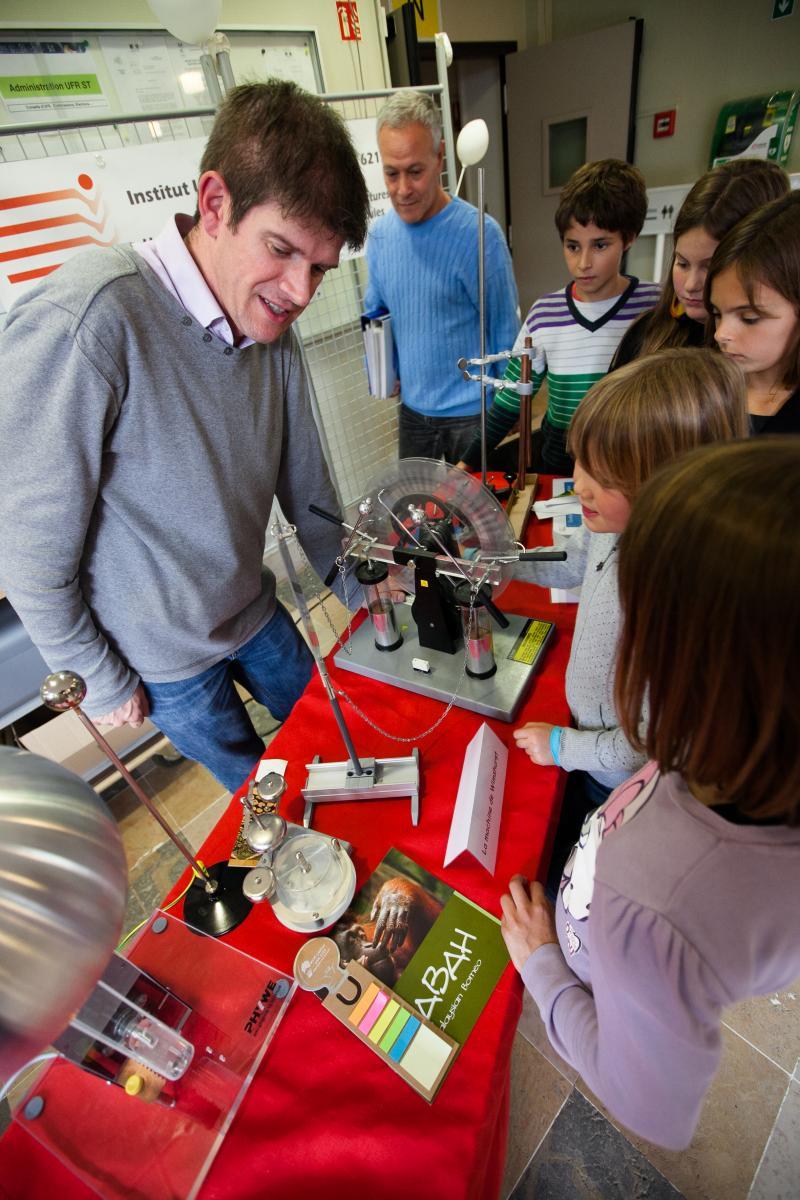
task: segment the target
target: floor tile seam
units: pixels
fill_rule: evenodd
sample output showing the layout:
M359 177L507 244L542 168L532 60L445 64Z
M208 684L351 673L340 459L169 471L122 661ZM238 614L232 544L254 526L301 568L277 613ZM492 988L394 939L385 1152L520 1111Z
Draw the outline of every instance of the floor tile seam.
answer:
M194 813L188 820L184 820L175 812L171 809L169 800L164 801L165 815L175 831L181 831L194 821L203 816L209 808L218 803L228 792L223 791L220 795L211 800L199 811Z
M510 1197L522 1179L545 1140L551 1131L554 1124L575 1089L574 1084L573 1085L558 1107L551 1120L523 1167L513 1185L508 1192L508 1196Z
M743 1034L723 1020L722 1025L741 1040L743 1041L762 1057L776 1068L790 1080L793 1074L785 1068Z
M762 1152L753 1174L748 1191L748 1200L753 1190L761 1168L766 1156L782 1113L784 1107L788 1100L794 1077L790 1076L787 1083L786 1089L777 1110L773 1124L762 1148Z
M232 797L225 789L219 796L209 802L202 811L196 813L186 821L181 824L176 824L176 830L181 833L185 833L192 824L205 816L209 809L219 804L224 798L230 800Z

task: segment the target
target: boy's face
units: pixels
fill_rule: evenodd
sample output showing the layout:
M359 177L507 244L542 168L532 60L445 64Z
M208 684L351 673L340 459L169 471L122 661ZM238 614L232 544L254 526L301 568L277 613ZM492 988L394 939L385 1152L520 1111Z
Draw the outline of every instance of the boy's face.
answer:
M609 299L622 293L627 285L627 281L620 273L621 258L632 242L626 242L621 234L599 228L593 223L583 225L573 220L567 228L563 240L563 249L566 265L575 283L575 298L588 301L599 301Z

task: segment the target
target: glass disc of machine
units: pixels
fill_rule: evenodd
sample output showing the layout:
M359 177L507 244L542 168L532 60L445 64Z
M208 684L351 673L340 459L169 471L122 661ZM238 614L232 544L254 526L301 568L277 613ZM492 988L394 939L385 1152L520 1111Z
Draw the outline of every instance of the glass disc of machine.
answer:
M341 847L311 831L290 837L278 848L273 857L272 864L276 885L277 903L293 920L285 922L294 928L302 928L308 920L308 928L320 928L320 920L326 925L337 919L347 906L351 897L354 871L350 858Z
M470 560L480 554L483 558L514 553L517 547L512 528L501 505L477 478L439 460L407 457L388 467L381 479L375 482L363 499L371 501L371 513L362 520L361 528L384 545L414 548L413 534L418 534L410 509L421 509L454 558ZM496 600L511 577L514 564L502 564L499 568L499 584L495 586L492 597ZM395 565L389 568L393 577L399 577L413 591L413 570ZM427 547L438 554L443 553L434 543ZM404 536L401 526L409 532Z

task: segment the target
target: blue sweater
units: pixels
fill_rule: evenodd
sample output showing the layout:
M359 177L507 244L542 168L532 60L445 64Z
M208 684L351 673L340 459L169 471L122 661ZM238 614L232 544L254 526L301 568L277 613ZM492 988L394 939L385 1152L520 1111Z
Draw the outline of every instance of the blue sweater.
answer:
M431 219L417 224L405 224L392 209L377 221L366 244L369 281L364 305L367 310L382 306L390 310L404 405L428 416L451 417L476 415L480 410L480 385L464 382L456 365L459 357L476 357L480 352L478 280L478 216L477 209L456 197ZM488 216L485 222L486 346L488 354L512 347L519 326L517 293L509 252L498 223Z

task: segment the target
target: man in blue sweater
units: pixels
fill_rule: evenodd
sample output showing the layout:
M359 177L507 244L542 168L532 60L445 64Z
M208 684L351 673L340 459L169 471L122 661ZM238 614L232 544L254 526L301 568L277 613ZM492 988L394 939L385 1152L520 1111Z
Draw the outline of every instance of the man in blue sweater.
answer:
M76 669L87 682L86 712L108 725L140 724L147 714L182 753L205 764L229 791L238 788L264 751L234 685L242 684L280 720L286 716L310 677L312 658L288 614L276 600L274 575L262 564L265 537L274 498L299 533L312 564L325 575L340 546L336 530L308 514L309 501L335 511L338 505L319 439L292 324L308 304L327 270L335 268L345 241L358 248L366 234L369 196L347 130L336 114L294 84L275 81L232 89L217 117L201 162L196 215L177 214L152 242L81 253L23 296L10 311L0 346L0 441L5 451L3 487L0 491L0 583L51 670Z
M477 250L478 246L478 213L474 207L446 193L441 184L444 150L439 112L428 94L404 90L391 97L377 117L378 142L386 184L393 208L376 222L367 244L369 281L364 308L388 308L397 351L401 397L399 420L399 457L421 456L459 462L480 421L480 385L464 382L456 366L459 357L475 357L480 351ZM498 223L488 216L485 221L485 256L487 353L512 347L519 322L517 293L509 252Z

